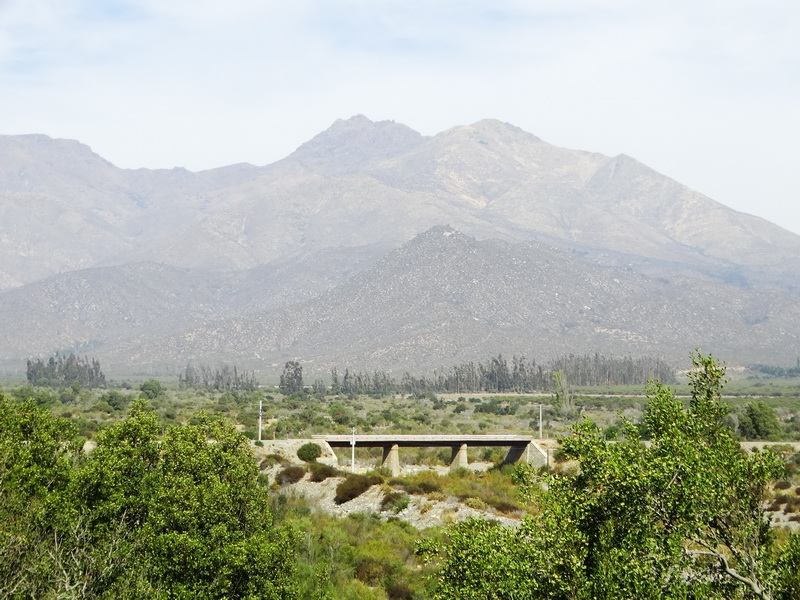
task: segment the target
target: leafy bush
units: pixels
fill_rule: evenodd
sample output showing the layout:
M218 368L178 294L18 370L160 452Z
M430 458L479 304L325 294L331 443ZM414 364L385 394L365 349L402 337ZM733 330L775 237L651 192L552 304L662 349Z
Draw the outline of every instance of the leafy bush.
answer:
M303 467L294 465L286 467L277 474L276 481L281 486L295 483L301 480L305 475L307 471Z
M384 495L384 496L381 502L381 510L391 510L396 513L398 513L408 507L410 501L409 496L407 493L399 491L393 491Z
M389 600L413 600L414 594L412 590L406 582L402 581L390 581L385 587Z
M312 482L320 482L330 477L335 477L340 476L341 473L335 467L314 462L309 465L311 475L310 478Z
M298 449L297 454L298 457L305 462L313 462L322 455L322 449L318 444L311 442L304 444Z
M92 406L92 410L100 412L111 413L115 410L106 402L101 400L96 403Z
M364 557L358 561L356 566L355 575L357 579L371 586L376 586L393 573L394 569L393 565L387 563L372 557Z
M263 459L259 465L259 470L264 470L269 468L277 464L284 465L288 464L286 460L281 456L277 454L269 454Z
M489 507L484 501L478 498L473 497L469 497L464 500L464 505L471 509L478 510L485 510Z
M359 496L369 489L373 485L382 483L382 479L376 475L367 476L356 474L351 474L346 477L346 479L337 486L334 500L336 504L342 504L351 500Z
M421 481L417 483L423 494L440 491L442 489L438 483L431 481Z

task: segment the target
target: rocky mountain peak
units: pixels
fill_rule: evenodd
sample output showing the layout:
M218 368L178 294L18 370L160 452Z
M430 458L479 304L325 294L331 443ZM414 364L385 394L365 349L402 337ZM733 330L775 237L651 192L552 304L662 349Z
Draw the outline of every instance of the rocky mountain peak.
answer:
M424 142L426 138L407 126L390 121L372 121L363 115L357 115L345 120L339 119L330 127L299 147L289 158L299 163L307 170L327 176L333 176L351 173L366 169L394 156L410 151Z
M542 142L541 139L511 124L495 119L484 119L469 125L456 126L441 133L437 136L455 143L472 142L486 146L491 145L505 146L510 144Z

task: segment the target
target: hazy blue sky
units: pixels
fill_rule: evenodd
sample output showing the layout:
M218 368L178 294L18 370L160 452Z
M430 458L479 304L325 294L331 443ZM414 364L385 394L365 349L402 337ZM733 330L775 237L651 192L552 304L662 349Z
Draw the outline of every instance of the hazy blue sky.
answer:
M800 234L800 3L796 0L559 0L537 1L489 0L317 0L0 0L0 134L37 133L80 140L119 167L184 167L197 170L239 162L266 164L283 157L336 120L361 113L374 120L394 119L428 135L488 117L510 122L553 144L615 155L623 152L733 208L762 216Z

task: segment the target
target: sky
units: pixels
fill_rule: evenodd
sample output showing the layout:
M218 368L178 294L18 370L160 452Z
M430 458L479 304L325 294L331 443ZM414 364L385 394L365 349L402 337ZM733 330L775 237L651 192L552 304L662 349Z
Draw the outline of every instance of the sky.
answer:
M284 157L338 119L363 114L373 120L394 120L427 135L487 118L509 122L555 145L613 155L624 153L731 208L763 217L800 235L800 2L793 0L128 0L0 0L0 134L38 133L79 140L119 167L207 169L241 162L264 165Z

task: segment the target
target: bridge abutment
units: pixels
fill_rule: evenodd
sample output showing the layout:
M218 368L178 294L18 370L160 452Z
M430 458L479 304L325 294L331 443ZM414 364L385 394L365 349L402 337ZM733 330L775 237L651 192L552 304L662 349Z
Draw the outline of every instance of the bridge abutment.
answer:
M524 447L510 447L504 460L504 464L516 463L521 461L526 462L536 467L540 467L547 464L547 454L539 445L532 441Z

